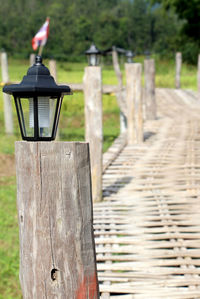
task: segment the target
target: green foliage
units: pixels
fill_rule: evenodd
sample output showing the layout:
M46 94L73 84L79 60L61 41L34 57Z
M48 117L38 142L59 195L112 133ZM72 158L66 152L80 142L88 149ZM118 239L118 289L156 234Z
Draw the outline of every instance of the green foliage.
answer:
M190 0L192 1L184 0L153 0L154 3L158 2L162 3L163 6L169 14L169 11L175 11L180 20L182 20L181 27L179 31L179 36L178 34L176 42L176 46L183 54L183 58L190 63L196 63L198 54L199 54L200 42L199 38L200 34L200 0Z
M24 1L20 0L0 0L0 48L4 48L8 52L18 58L22 57L27 58L32 51L31 44L31 40L49 15L50 19L50 33L47 44L44 51L44 56L49 57L54 56L57 60L80 61L84 59L84 52L93 40L101 50L105 49L115 45L127 49L131 49L139 53L143 53L146 48L156 51L171 50L174 38L173 37L177 32L179 25L177 19L173 16L163 18L160 7L152 8L149 0L90 0L85 1L81 0L62 0L58 1L54 0L28 0Z

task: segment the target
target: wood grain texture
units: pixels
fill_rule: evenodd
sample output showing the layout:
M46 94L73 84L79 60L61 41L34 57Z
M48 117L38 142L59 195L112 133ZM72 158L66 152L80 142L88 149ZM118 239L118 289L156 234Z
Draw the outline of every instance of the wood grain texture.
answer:
M85 111L85 138L88 143L89 141L90 153L91 164L92 184L92 191L93 201L102 201L102 160L103 155L102 151L103 143L103 135L102 112L102 85L101 68L97 66L95 67L86 67L83 82L84 80L84 89Z
M176 54L176 68L175 83L175 87L176 89L180 89L181 87L181 75L182 59L182 53L178 52Z
M13 134L13 123L12 106L12 102L11 96L5 93L3 93L4 112L5 131L8 134ZM8 63L7 57L7 53L3 52L2 54L1 52L1 65L2 77L2 81L3 83L7 83L9 82Z
M69 142L16 142L17 197L20 234L20 280L24 299L36 298L91 299L98 298L98 287L96 273L95 251L94 247L92 209L89 152L89 148L87 143Z
M129 63L125 64L126 78L126 100L128 109L127 112L127 140L128 144L130 144L139 143L143 141L143 114L142 91L141 79L142 71L142 65L139 63L134 63L128 64Z
M144 71L145 85L144 92L145 112L145 118L148 120L155 120L156 118L156 107L155 88L155 63L154 59L148 59L144 61Z

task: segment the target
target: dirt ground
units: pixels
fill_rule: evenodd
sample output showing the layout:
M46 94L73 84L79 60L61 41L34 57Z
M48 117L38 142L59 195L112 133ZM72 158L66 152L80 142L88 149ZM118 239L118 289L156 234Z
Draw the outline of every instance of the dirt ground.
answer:
M15 162L14 155L0 154L0 178L4 176L14 176L15 174Z

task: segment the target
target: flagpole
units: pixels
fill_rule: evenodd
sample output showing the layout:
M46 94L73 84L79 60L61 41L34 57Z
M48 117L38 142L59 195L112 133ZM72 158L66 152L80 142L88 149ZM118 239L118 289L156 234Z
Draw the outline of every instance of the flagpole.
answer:
M43 48L45 47L42 45L40 45L38 55L41 56L42 56Z

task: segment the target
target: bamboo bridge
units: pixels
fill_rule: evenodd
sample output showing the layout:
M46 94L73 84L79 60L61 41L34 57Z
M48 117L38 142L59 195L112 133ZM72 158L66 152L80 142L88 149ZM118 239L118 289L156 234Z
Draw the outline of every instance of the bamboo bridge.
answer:
M200 298L200 105L194 92L182 90L164 89L156 89L156 97L158 113L157 120L145 122L145 142L131 146L126 146L123 135L106 156L114 155L114 159L109 162L109 156L104 163L103 188L103 201L94 205L94 227L98 276L101 299L111 298L116 299L158 299L162 298L183 299ZM120 147L118 155L115 154Z

